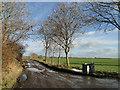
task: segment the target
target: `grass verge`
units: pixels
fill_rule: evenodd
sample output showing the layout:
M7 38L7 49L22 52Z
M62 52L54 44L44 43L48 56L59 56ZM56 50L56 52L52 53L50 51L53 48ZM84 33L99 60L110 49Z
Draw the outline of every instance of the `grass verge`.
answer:
M70 62L70 66L73 67L77 68L82 69L82 64L89 63L94 63L95 65L96 72L97 71L108 72L112 73L113 72L119 73L118 70L119 65L120 66L118 62L118 59L112 59L104 58L106 59L102 58L69 58ZM66 64L66 59L65 58L61 58L60 60L60 64L63 66L67 65ZM58 59L56 58L54 58L53 62L52 60L53 64L53 65L57 65L58 63ZM47 63L51 63L51 58L48 58L47 61ZM37 59L35 60L41 61L43 60Z
M5 89L9 88L13 88L13 85L16 83L17 79L21 74L23 69L19 63L19 62L15 60L15 61L11 63L8 65L7 66L7 67L2 70L2 88Z
M99 71L97 69L96 73L86 75L80 72L76 72L72 70L72 67L69 67L69 68L63 65L59 66L55 64L53 65L47 62L47 63L41 60L37 59L34 61L37 61L48 68L52 69L53 70L61 72L68 73L76 75L78 75L91 76L101 78L119 78L120 80L120 77L117 72L113 72ZM76 67L77 69L79 68L77 67ZM74 66L74 68L75 68L75 67Z

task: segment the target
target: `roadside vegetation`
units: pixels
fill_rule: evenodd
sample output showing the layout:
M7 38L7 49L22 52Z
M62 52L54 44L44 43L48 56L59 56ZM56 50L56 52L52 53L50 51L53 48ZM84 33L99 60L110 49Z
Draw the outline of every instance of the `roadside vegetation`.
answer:
M89 64L90 63L94 63L95 65L95 69L98 71L113 72L119 73L118 72L118 65L119 67L118 63L118 59L110 59L96 58L97 59L93 58L68 58L70 59L70 63L71 67L76 67L74 68L82 69L82 64L86 64L85 63ZM60 65L64 65L65 67L66 63L65 58L61 58L60 64L61 63ZM58 63L58 58L55 58L52 64L53 65L57 65ZM47 63L51 64L51 58L48 58L47 61ZM38 60L42 61L43 60L37 59Z
M27 13L28 13L25 7L26 7L26 5L25 3L9 2L1 2L1 11L2 19L1 17L2 23L2 31L0 31L0 36L2 43L2 88L12 88L16 81L18 77L22 72L22 68L23 69L21 65L22 65L22 56L24 52L24 48L26 48L18 42L22 39L24 39L28 36L28 32L29 32L31 28L31 24L29 23L27 19L28 15Z
M44 63L43 59L37 59L39 58L35 59L36 60L45 64L49 66L49 68L55 68L55 67L59 69L64 69L70 71L71 73L75 72L71 69L74 68L75 68L79 70L82 70L82 64L88 63L87 64L94 62L93 63L95 64L95 68L96 72L97 73L89 74L96 77L107 77L116 78L120 78L118 74L119 74L118 69L119 65L118 64L118 59L110 59L96 58L97 59L89 58L70 58L70 63L71 67L67 67L66 64L65 58L61 58L61 62L60 63L62 64L58 65L58 60L59 59L55 58L52 64L51 62L51 58L48 58L46 63L45 61ZM82 73L79 74L82 75Z
M2 48L2 88L12 88L12 87L16 81L16 80L21 73L22 71L22 66L21 68L22 60L22 51L23 47L18 44L13 43L11 42L7 42L7 44L3 44L4 46Z

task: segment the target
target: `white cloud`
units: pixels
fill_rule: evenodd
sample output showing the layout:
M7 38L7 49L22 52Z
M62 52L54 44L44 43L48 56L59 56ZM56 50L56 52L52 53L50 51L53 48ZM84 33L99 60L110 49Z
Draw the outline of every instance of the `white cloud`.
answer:
M27 44L24 55L27 56L31 54L31 53L35 53L39 55L42 54L43 55L44 54L43 51L44 47L42 41L40 40L24 40L26 41L21 41L22 44L25 45Z
M114 34L110 34L113 32L110 32L106 34L107 33L100 33L102 32L98 33L100 32L95 33L94 31L94 35L93 32L89 32L93 35L85 35L84 37L79 37L75 39L73 43L74 47L74 48L85 49L94 48L98 48L106 46L112 46L110 45L115 46L119 45L118 44L118 41L117 32Z
M111 31L113 32L108 32L106 33L100 32L88 34L82 37L76 38L76 40L74 40L73 45L74 43L74 48L71 50L70 55L70 56L81 57L96 57L94 56L99 57L118 57L118 35L117 31Z
M74 44L74 48L85 49L93 48L97 48L102 47L108 45L108 46L111 45L117 45L118 43L118 41L116 40L110 40L112 41L108 40L110 41L103 39L99 38L95 38L90 37L81 39L80 38L75 40L73 43Z
M102 57L109 58L107 57L111 58L109 57L114 58L118 57L118 48L110 47L106 48L98 49L94 50L90 50L81 52L71 52L70 55L74 57Z
M96 33L96 31L90 31L92 32L87 32L88 35L91 35Z

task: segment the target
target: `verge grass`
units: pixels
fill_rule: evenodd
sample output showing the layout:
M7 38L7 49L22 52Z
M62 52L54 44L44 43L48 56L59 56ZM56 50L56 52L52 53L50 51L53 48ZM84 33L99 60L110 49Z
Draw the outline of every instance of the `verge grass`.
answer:
M69 58L70 62L70 66L73 67L80 67L78 68L82 69L82 64L89 63L87 64L92 63L96 64L95 65L96 72L97 71L101 71L110 72L114 72L118 73L118 66L120 66L118 63L118 59L110 59L96 58ZM66 65L66 59L65 58L61 58L60 60L60 64L62 65ZM53 65L59 64L58 63L58 59L56 58L55 57L53 61ZM51 61L51 58L48 58L47 60L47 64L48 62L50 65ZM37 59L35 60L41 61L43 60Z
M9 88L13 88L14 84L16 83L17 79L21 74L23 69L20 65L19 62L15 61L11 63L9 64L11 65L8 65L7 69L3 69L2 72L2 88L5 89Z

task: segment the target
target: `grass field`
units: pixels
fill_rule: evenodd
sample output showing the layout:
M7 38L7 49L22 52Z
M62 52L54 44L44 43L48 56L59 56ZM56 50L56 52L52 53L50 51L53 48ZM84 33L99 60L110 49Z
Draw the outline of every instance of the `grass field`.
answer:
M119 67L118 63L118 59L99 59L95 58L97 59L93 58L95 59L91 58L69 58L70 62L70 66L73 67L78 67L82 68L82 64L87 63L88 63L88 64L93 62L95 65L95 67L96 71L100 71L111 72L117 72L118 74L118 65ZM60 60L60 64L65 65L66 65L66 62L65 58L61 58ZM53 64L57 64L58 63L58 59L56 57L55 59L54 57ZM47 58L47 63L51 63L51 58L49 58L48 60Z

